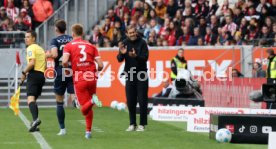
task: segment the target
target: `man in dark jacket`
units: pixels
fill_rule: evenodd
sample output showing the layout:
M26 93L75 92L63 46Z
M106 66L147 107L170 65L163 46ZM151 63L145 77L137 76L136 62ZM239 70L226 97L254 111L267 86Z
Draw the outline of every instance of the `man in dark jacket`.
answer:
M126 131L144 131L147 124L147 118L148 96L148 83L147 66L147 62L149 54L148 49L146 42L142 38L137 35L137 31L135 26L128 26L126 32L128 38L119 44L119 53L117 56L117 60L122 63L125 59L125 65L123 74L125 75L126 79L126 83L125 87L127 102L128 107L129 111L130 124ZM136 119L136 107L137 101L138 99L140 110L140 124L137 128Z

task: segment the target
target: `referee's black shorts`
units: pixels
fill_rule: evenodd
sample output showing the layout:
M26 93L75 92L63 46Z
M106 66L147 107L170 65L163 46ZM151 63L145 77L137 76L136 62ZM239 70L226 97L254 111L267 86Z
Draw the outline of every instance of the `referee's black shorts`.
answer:
M27 77L27 96L35 96L35 98L36 98L41 95L43 85L45 84L45 80L44 73L43 73L39 71L30 71Z

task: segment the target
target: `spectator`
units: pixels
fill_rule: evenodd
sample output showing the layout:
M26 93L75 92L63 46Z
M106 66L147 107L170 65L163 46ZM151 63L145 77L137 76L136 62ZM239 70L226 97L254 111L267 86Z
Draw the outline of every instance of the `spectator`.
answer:
M248 23L246 19L244 17L241 21L241 23L239 27L239 31L241 32L241 36L244 40L247 33L248 35Z
M123 40L123 34L121 30L120 29L115 27L113 31L113 35L111 39L111 47L115 47L113 46L118 47L119 42Z
M30 21L32 21L30 16L27 14L27 10L24 8L22 8L20 12L19 18L20 17L22 19L23 23L29 27L30 30L32 26L32 22ZM14 22L17 23L17 20Z
M17 31L28 31L30 28L31 27L24 23L24 22L22 18L23 17L17 17L16 21L14 25L14 30Z
M255 62L253 65L253 77L256 78L265 78L266 76L266 70L265 72L262 68L262 64L258 62Z
M273 26L272 31L275 36L276 34L276 23L274 23Z
M197 45L198 41L198 40L200 37L199 33L199 29L200 28L196 27L194 29L194 35L190 37L190 38L187 45L193 46L191 45Z
M150 24L149 27L146 28L144 34L144 36L147 40L149 36L149 33L153 30L157 33L159 33L160 29L160 25L158 24L157 23L155 19L151 19L153 20L150 20Z
M211 45L212 32L210 27L208 27L210 26L206 27L206 35L204 37L204 44L207 45Z
M273 35L269 30L267 26L263 26L261 32L261 33L258 38L260 39L259 45L264 45L269 46L273 45Z
M142 5L141 7L142 3L139 1L135 1L134 4L134 6L131 12L131 16L133 16L138 13L140 16L142 13Z
M270 13L271 15L276 14L276 0L272 0L272 4L270 8Z
M227 35L225 31L221 28L218 28L218 35L217 44L215 45L224 45L227 39Z
M34 17L33 11L30 4L28 0L22 0L22 4L23 4L21 9L24 9L22 8L26 9L27 13L31 18L32 20Z
M167 8L167 15L168 13L170 17L173 18L176 14L177 9L178 7L176 3L175 4L175 0L169 0Z
M13 20L11 21L15 21L19 14L19 8L15 7L13 1L8 1L7 10L6 8L7 16L11 19Z
M204 40L202 38L198 38L197 45L198 46L204 46Z
M176 44L176 30L174 22L170 22L169 27L168 29L167 29L169 33L167 39L168 45L171 46L175 46Z
M193 32L192 33L193 30L195 25L193 20L191 18L187 18L185 21L185 26L189 28L188 29L191 35Z
M266 21L266 18L268 18L269 14L270 16L268 8L265 4L265 6L263 6L261 10L259 22L260 26L263 26L265 21ZM271 22L269 26L273 24Z
M117 21L121 22L121 19L115 14L113 9L109 9L108 12L108 13L107 17L110 18L111 24L111 26L114 26L115 22Z
M125 26L125 27L130 25L130 19L129 14L124 14L124 17L122 25Z
M234 39L236 41L236 45L242 45L243 41L242 39L241 32L237 31L235 34Z
M109 38L110 39L111 39L113 35L111 34L113 34L113 30L114 26L111 25L111 21L109 17L106 17L105 19L105 23L102 27L100 32L105 36Z
M146 22L147 24L146 20L147 21L145 16L141 16L138 21L137 30L138 33L143 36L144 33L147 27L147 26Z
M243 20L244 15L242 11L241 12L241 8L235 8L234 12L233 21L234 22L239 26L240 26L241 22L242 18Z
M248 21L252 19L251 18L259 19L260 17L258 13L256 13L256 11L254 7L252 6L251 5L248 9L247 14L246 13L245 17Z
M150 15L148 19L149 22L150 20L155 19L156 20L158 24L162 24L163 22L163 20L159 17L157 15L155 10L153 9L151 10L150 11Z
M161 45L162 47L162 39L161 38L157 38L156 42L156 46L160 47Z
M217 0L212 0L212 4L208 14L207 17L207 19L210 19L211 16L216 14L217 9L218 11L219 6L217 2ZM211 1L210 2L211 4Z
M116 17L117 15L122 21L124 19L124 15L127 13L128 15L130 12L129 8L124 5L123 0L118 0L116 9L115 10Z
M104 38L102 34L101 35L99 26L95 26L93 30L93 34L90 36L89 41L89 42L97 47L103 47L104 43Z
M103 47L108 48L106 47L111 47L111 42L109 38L108 37L104 37L104 43Z
M222 6L221 4L216 13L217 16L222 16L225 12L226 14L226 12L229 8L229 1L228 0L224 0Z
M161 92L160 92L154 97L168 97L171 91L172 87L172 86L169 81L169 79L164 79L162 82L163 87Z
M245 76L237 69L232 69L232 77L235 78L240 78Z
M163 26L161 27L159 32L158 35L161 36L159 35L163 34L163 32L167 31L165 30L169 28L170 20L169 18L165 18Z
M53 9L52 3L47 0L36 0L32 7L34 14L33 28L35 28L41 24L43 22L49 17L53 14L54 10Z
M185 3L184 10L183 8L184 12L183 10L183 16L184 16L188 15L186 14L187 10L185 9L190 9L191 14L193 14L194 10L193 9L192 4L190 0L186 0Z
M143 5L143 15L145 18L149 18L150 16L150 12L152 9L150 5L148 4L150 3L145 2Z
M254 25L250 25L249 28L249 30L245 38L246 40L251 41L251 43L255 45L256 41L256 40L258 37L258 30L256 26Z
M213 16L212 14L211 18L210 22L211 20L210 26L212 34L211 35L211 45L215 45L217 41L218 35L218 29L219 25L217 17L214 15Z
M270 4L266 2L268 1L266 0L260 0L260 2L256 9L257 12L261 13L262 8L265 6L270 7Z
M3 31L8 31L8 26L12 26L12 24L13 24L11 19L7 17L6 20L5 18L3 22L2 22L0 30Z
M173 18L173 22L176 22L177 24L181 24L183 20L182 18L183 18L181 10L177 10L176 13L175 17Z
M209 11L209 7L206 5L205 0L198 0L198 1L194 9L195 9L194 12L196 15L196 19L198 19L202 17L206 17L207 16Z
M1 7L0 10L0 24L2 24L2 22L8 18L7 15L5 7Z
M157 46L156 35L155 31L152 31L149 36L149 38L147 42L149 46Z
M231 32L232 37L235 33L237 29L237 25L232 21L232 17L231 16L227 16L226 19L226 24L223 28L224 31L228 31Z
M266 25L268 27L269 31L272 31L272 27L273 23L271 22L273 22L271 17L266 17L265 20L265 24L263 25Z
M204 17L201 17L199 21L199 28L200 36L204 37L206 34L206 28L207 26L206 21Z
M187 20L188 18L192 20L194 23L196 19L192 12L192 8L186 8L185 11L185 16L184 14L183 18L186 22L186 18Z
M162 42L162 46L165 47L169 46L168 43L168 41L167 40L163 40Z
M167 12L167 8L163 1L164 0L157 0L157 5L155 9L156 13L156 14L159 18L164 19L165 13Z

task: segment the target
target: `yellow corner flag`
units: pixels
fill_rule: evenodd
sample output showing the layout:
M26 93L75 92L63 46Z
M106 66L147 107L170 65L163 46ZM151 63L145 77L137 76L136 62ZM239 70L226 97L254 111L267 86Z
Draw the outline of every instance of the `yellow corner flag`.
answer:
M15 115L18 115L19 113L19 102L20 92L20 88L19 86L15 94L11 97L10 102L9 108L10 108L14 111Z

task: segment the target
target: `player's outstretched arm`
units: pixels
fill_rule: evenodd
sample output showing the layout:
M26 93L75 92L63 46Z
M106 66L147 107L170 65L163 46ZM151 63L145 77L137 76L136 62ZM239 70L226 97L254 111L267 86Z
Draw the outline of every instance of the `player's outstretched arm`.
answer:
M101 58L95 58L95 61L98 65L98 71L101 71L102 70L104 66L102 61Z

